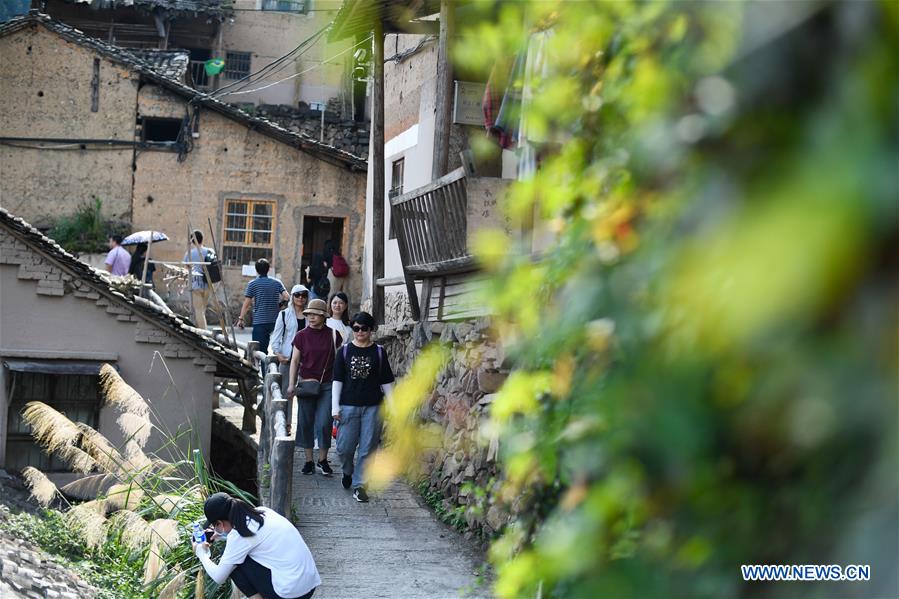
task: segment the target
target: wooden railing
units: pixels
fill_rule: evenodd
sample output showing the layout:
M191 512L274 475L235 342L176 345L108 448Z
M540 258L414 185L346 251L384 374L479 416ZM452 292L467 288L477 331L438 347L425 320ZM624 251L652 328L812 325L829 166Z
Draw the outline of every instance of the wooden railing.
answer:
M467 248L467 199L465 171L461 168L427 185L391 199L392 216L405 273L415 276L431 276L470 269L475 264Z
M290 519L294 449L295 441L288 433L288 427L292 414L291 402L283 397L281 389L282 382L277 360L274 356L267 356L263 361L263 369L266 373L264 379L264 394L261 407L262 421L259 443L262 465L268 465L269 485L260 484L261 498L264 504Z
M216 389L220 394L244 406L242 430L253 434L256 430L256 414L260 417L258 468L260 473L259 492L262 503L290 519L292 487L294 440L288 431L292 416L292 400L283 397L281 377L276 357L257 350L259 342L251 341L246 343L237 342L238 349L243 352L244 358L258 370L258 384L248 381L240 382L239 393L220 385ZM223 343L228 341L222 333L214 333L215 338ZM256 403L257 389L262 386L262 398Z
M393 225L397 238L412 315L415 320L421 320L423 315L427 317L430 301L431 279L436 276L473 270L475 262L468 251L467 195L465 171L460 168L426 185L390 199ZM414 278L421 278L425 281L420 304Z

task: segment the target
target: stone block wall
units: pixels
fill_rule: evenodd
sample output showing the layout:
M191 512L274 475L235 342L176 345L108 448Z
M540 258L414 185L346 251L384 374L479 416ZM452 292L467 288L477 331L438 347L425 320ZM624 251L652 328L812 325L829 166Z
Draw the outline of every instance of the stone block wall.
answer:
M457 510L462 513L467 527L466 536L487 539L502 528L508 519L508 513L475 491L474 487L489 488L496 484L500 474L497 460L499 448L498 441L485 438L481 433L482 423L488 418L491 403L508 375L503 366L505 355L502 347L489 334L489 318L455 322L415 323L408 319L398 324L378 327L377 342L384 346L397 376L406 375L415 357L426 344L434 342L445 344L450 350L450 360L438 376L432 393L422 407L421 416L423 420L435 423L443 429L443 445L434 453L425 457L425 470L429 491L441 495L445 512Z
M263 104L253 109L247 106L254 114L271 120L293 132L303 134L337 148L351 153L367 160L369 145L369 122L356 122L350 119L342 119L336 109L332 110L332 102L325 111L324 120L324 136L321 140L321 128L322 118L321 111L311 109L302 101L296 106Z

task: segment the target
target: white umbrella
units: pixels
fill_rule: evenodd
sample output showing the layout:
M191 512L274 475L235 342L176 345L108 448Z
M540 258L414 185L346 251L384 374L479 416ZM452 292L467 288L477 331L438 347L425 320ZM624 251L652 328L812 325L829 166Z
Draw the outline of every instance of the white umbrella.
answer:
M125 237L120 245L136 245L140 243L146 243L163 241L168 239L167 235L162 232L145 230L146 231L141 231L135 232Z

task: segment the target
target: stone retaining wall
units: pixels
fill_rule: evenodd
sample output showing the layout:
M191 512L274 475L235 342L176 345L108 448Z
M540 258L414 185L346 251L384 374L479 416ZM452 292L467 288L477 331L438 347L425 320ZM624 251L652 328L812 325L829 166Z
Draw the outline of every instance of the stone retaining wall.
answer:
M449 323L414 323L407 320L395 326L380 326L377 333L377 342L385 347L397 377L407 373L415 357L427 343L438 341L451 349L450 361L438 377L432 394L422 407L421 418L438 424L444 429L443 445L437 452L426 458L425 469L431 491L442 495L444 509L449 512L463 506L468 537L489 538L507 522L508 514L498 506L490 504L483 494L475 492L474 486L485 488L494 486L498 477L498 441L482 438L480 431L482 421L487 418L492 401L508 374L503 368L504 349L488 335L489 321L486 317L474 320Z
M330 103L324 114L324 143L366 159L369 151L369 123L342 119ZM310 109L306 104L301 102L298 107L264 104L257 107L241 106L255 115L270 119L290 131L307 135L316 140L321 140L321 126L322 118L321 111Z

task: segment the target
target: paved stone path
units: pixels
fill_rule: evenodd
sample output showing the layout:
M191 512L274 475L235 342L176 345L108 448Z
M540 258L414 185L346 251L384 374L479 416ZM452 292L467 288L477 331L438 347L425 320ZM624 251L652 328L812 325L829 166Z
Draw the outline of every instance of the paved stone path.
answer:
M403 483L395 483L380 496L372 496L368 504L355 502L349 490L342 489L339 462L333 446L329 459L336 472L330 479L317 474L304 476L299 472L305 458L299 450L295 455L295 470L293 480L293 497L298 527L313 554L323 582L315 594L315 599L384 598L423 599L450 599L462 597L484 597L490 595L484 587L476 585L476 572L484 558L474 546L455 531L437 520L418 494Z

